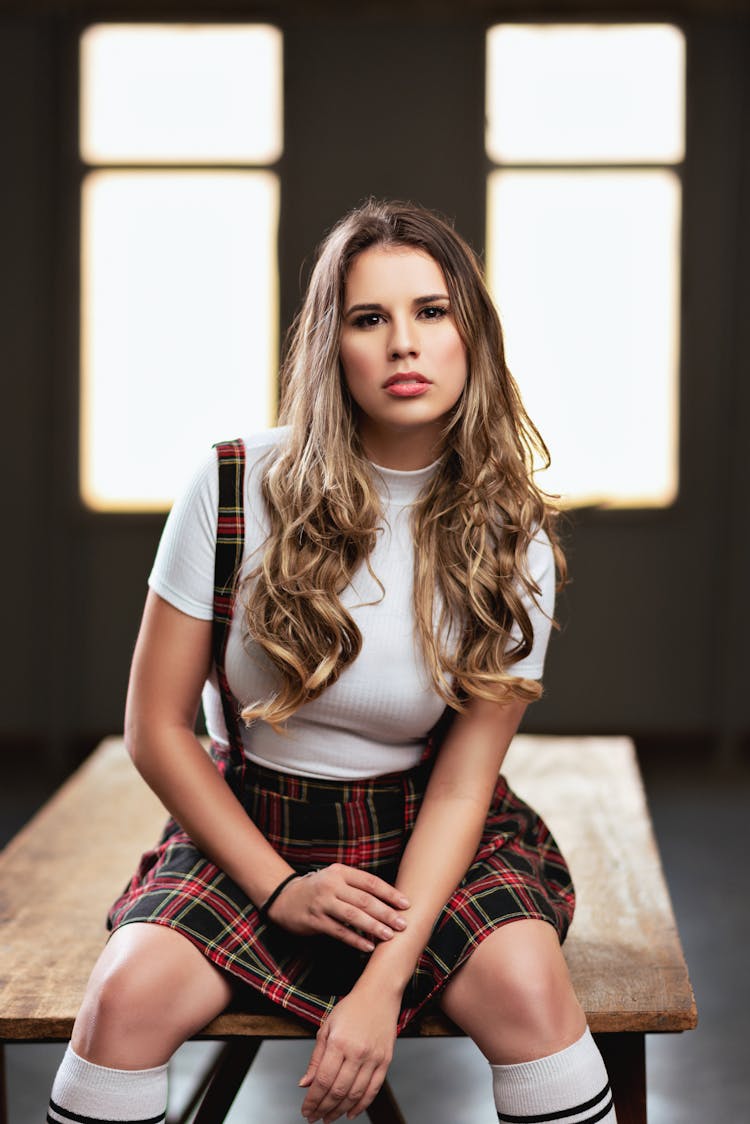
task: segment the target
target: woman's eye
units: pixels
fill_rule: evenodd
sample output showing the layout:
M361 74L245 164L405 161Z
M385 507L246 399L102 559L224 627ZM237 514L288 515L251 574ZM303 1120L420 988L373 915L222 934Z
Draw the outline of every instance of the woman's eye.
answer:
M441 306L427 306L420 311L420 315L424 318L430 320L436 320L441 319L448 314L448 308Z
M354 326L358 328L368 328L377 326L381 322L381 317L379 313L371 312L373 313L365 313L357 316L353 322Z

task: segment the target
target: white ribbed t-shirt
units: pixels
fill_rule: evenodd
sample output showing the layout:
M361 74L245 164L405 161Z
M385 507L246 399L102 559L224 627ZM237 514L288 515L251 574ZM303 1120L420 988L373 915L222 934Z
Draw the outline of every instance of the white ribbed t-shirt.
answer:
M369 561L385 590L384 595L363 564L341 598L362 633L362 652L319 698L302 706L287 723L285 735L278 734L260 720L242 730L244 751L251 760L279 771L330 779L367 778L407 769L418 763L427 734L443 712L444 704L431 685L415 633L413 606L413 543L409 523L410 507L437 466L406 472L373 466L373 478L384 503L385 519ZM214 451L169 514L149 580L151 589L182 612L202 620L212 620L215 546L218 498L218 460ZM271 695L275 685L275 671L260 647L245 635L244 616L238 600L227 645L226 672L232 692L242 705ZM539 604L525 598L534 631L533 651L513 667L513 674L540 679L553 614L555 577L552 551L547 536L540 532L530 545L528 560L531 576L541 589ZM247 439L244 491L245 539L243 568L253 568L269 531L260 485L264 458L289 432L278 427ZM216 741L226 744L227 734L214 672L202 692L207 731Z

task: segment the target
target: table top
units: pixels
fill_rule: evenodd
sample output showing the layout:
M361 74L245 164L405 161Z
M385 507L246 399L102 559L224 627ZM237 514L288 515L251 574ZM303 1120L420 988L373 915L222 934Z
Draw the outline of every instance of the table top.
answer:
M593 1031L677 1031L693 1028L697 1020L695 1004L654 837L632 742L621 737L547 737L520 735L514 739L503 770L513 788L544 817L569 861L577 891L577 913L564 947L575 987ZM67 1040L93 963L106 939L104 921L108 907L130 877L140 855L158 837L166 812L132 765L120 738L108 738L0 854L0 1041ZM310 1035L311 1028L291 1018L235 1012L218 1017L206 1029L207 1037L262 1032L271 1037ZM447 1033L450 1029L440 1017L427 1015L414 1029L421 1034Z

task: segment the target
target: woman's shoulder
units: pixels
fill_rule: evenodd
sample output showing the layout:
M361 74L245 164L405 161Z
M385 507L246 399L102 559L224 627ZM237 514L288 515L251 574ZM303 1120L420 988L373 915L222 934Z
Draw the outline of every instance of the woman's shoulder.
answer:
M259 477L270 455L282 448L290 432L290 426L277 426L246 434L240 437L216 442L207 461L204 462L204 470L216 480L217 474L217 462L221 459L218 450L223 446L233 446L238 440L242 444L244 452L244 473L247 484Z
M273 427L236 438L217 441L208 449L204 448L201 456L186 475L172 508L171 521L198 520L204 524L208 532L213 535L219 491L218 451L221 446L229 446L238 440L243 443L245 462L245 479L249 482L251 476L258 475L252 471L264 463L266 454L282 446L290 427Z
M249 462L255 461L267 453L282 447L290 434L290 426L277 426L254 432L241 438Z

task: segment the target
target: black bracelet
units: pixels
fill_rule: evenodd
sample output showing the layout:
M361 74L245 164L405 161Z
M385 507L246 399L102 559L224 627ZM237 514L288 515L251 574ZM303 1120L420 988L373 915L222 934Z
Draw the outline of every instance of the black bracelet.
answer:
M270 908L276 900L284 888L293 880L301 876L296 871L284 878L262 905L257 908L261 915L267 915Z

